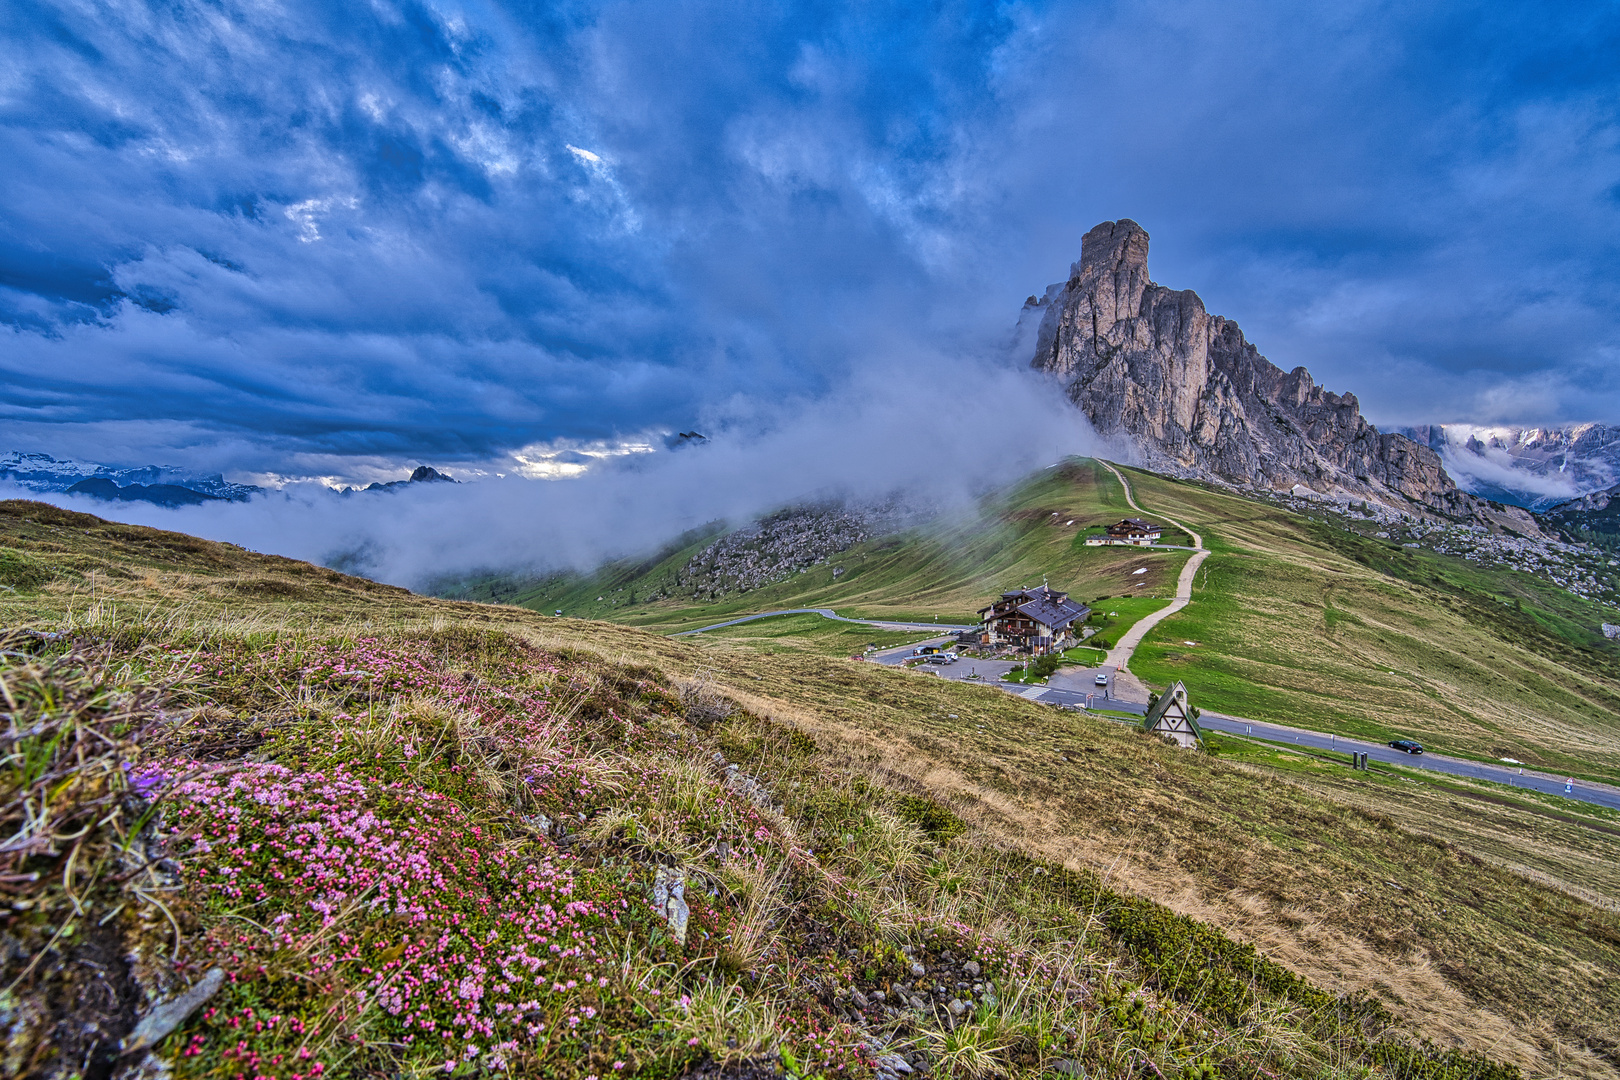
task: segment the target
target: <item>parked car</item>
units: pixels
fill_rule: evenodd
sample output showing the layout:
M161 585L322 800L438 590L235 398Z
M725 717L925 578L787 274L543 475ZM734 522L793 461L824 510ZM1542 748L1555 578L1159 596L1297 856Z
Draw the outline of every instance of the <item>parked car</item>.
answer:
M1094 684L1098 686L1107 686L1109 681L1108 675L1105 673L1098 673L1094 679Z
M1415 741L1407 740L1396 740L1389 743L1389 747L1411 754L1420 754L1424 752L1423 746Z

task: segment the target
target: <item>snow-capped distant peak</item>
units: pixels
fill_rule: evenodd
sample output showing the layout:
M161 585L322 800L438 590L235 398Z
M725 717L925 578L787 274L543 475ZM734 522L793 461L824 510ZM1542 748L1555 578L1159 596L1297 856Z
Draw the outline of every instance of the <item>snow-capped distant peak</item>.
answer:
M27 453L14 451L0 456L0 477L32 492L64 492L85 480L98 479L110 480L120 487L162 485L183 488L217 498L240 500L249 498L263 489L225 481L220 474L203 474L165 466L118 467L83 461L58 459L43 453Z
M104 466L71 460L58 460L45 453L26 453L13 451L0 457L0 472L6 472L85 477L93 475Z
M1592 423L1525 427L1502 425L1445 424L1401 429L1401 433L1438 451L1447 470L1460 487L1474 494L1538 510L1612 486L1620 479L1620 426Z

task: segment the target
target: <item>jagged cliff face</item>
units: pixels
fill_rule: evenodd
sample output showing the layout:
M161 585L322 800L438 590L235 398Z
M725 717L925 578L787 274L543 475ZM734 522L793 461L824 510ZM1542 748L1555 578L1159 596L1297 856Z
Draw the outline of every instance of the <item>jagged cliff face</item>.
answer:
M1230 320L1209 314L1197 294L1153 284L1147 270L1149 234L1131 220L1100 223L1083 237L1081 257L1066 284L1053 287L1033 305L1043 311L1032 366L1059 377L1100 434L1130 442L1151 469L1277 490L1302 485L1323 493L1341 492L1388 502L1413 503L1451 516L1478 517L1485 504L1458 490L1434 451L1401 435L1381 433L1361 416L1356 397L1319 388L1302 366L1286 373L1268 361ZM1526 514L1521 526L1535 527Z
M1543 520L1569 540L1577 542L1594 542L1609 548L1620 548L1620 485L1605 490L1591 493L1553 507L1545 512Z

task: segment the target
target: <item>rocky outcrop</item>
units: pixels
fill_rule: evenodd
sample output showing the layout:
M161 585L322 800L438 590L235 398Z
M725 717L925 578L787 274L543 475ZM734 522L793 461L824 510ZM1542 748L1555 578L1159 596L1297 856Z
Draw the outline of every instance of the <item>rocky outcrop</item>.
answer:
M932 509L896 501L867 504L834 504L794 507L775 512L746 527L725 534L697 554L651 595L654 600L681 595L710 600L771 585L823 563L862 542L902 531L933 517ZM843 568L834 567L833 578L841 576Z
M689 560L677 575L673 592L714 599L734 592L743 592L777 582L846 550L873 535L873 523L860 511L842 507L806 507L781 510L746 528L725 535Z
M1591 493L1550 508L1542 515L1542 520L1551 528L1572 542L1594 543L1610 549L1620 547L1620 485L1605 490Z
M1433 450L1401 435L1382 433L1362 417L1354 394L1337 394L1316 385L1304 367L1285 372L1267 360L1232 321L1209 313L1196 293L1153 284L1148 273L1149 234L1132 220L1100 223L1083 237L1081 256L1068 281L1026 304L1026 319L1041 309L1033 366L1064 381L1069 398L1087 415L1100 435L1134 446L1144 465L1159 471L1275 491L1302 486L1318 493L1376 500L1393 506L1477 520L1534 534L1536 526L1527 512L1494 508L1457 488Z

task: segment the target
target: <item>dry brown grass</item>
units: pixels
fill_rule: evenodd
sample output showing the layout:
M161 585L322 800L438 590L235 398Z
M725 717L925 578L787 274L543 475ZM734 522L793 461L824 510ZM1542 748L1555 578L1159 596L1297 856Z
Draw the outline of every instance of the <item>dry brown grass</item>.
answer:
M798 702L787 715L847 768L935 794L988 839L1068 866L1099 871L1118 887L1222 927L1327 989L1373 992L1440 1041L1487 1050L1538 1075L1615 1076L1614 1043L1605 1053L1577 1047L1571 1028L1602 1044L1611 1037L1608 1019L1620 1005L1620 919L1465 853L1463 834L1452 848L1424 841L1378 816L1357 812L1289 784L1153 743L1117 727L1017 701L990 689L957 685L855 664L780 657L766 661L737 657L753 703L793 694ZM1533 847L1537 833L1521 832L1498 843Z

